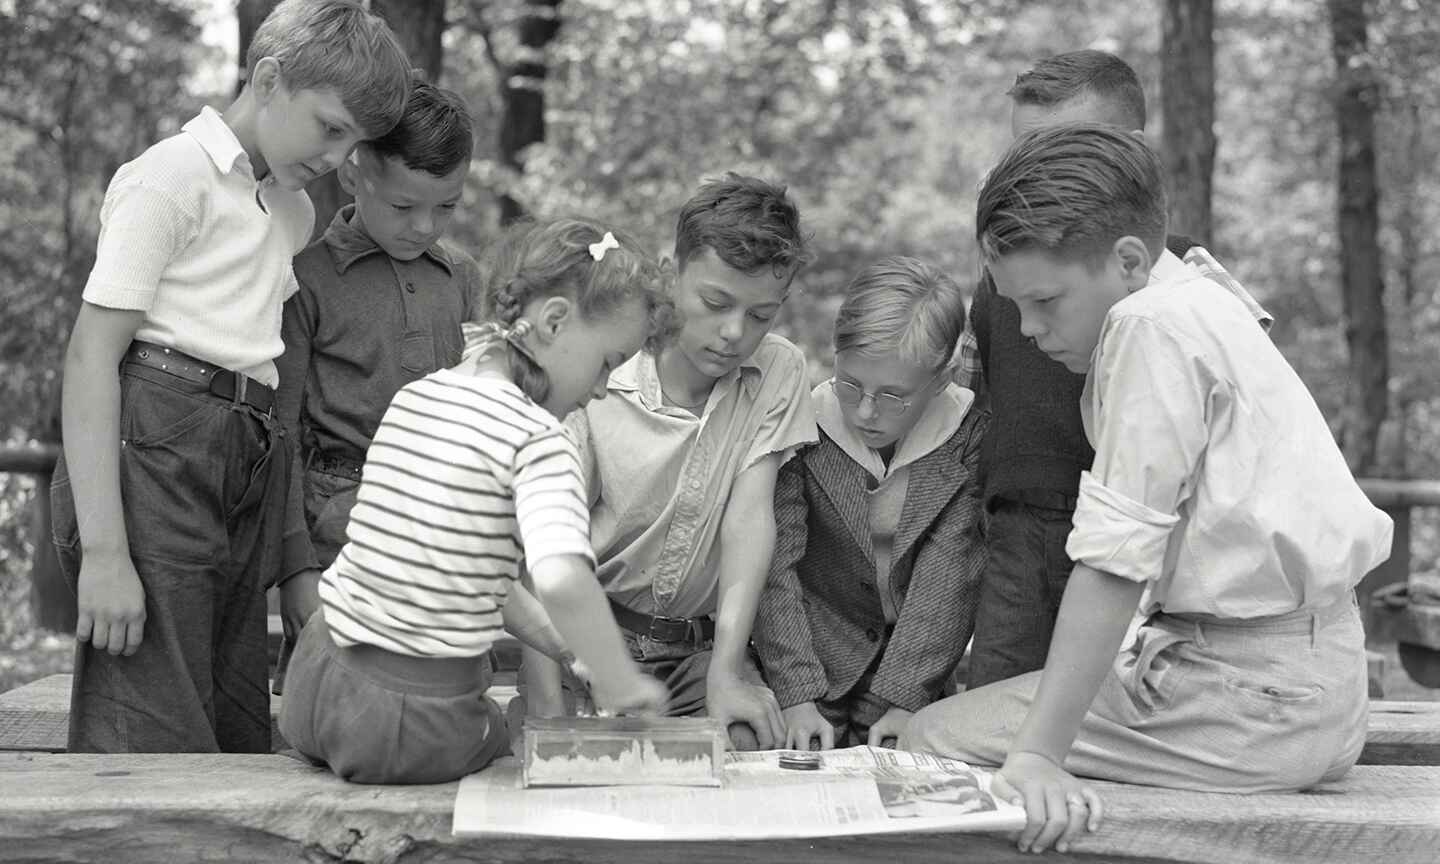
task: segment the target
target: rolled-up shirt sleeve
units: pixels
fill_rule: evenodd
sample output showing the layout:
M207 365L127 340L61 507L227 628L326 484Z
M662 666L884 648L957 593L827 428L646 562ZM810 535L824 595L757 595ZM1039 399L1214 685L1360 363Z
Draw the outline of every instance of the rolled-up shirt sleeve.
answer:
M1102 335L1082 408L1096 455L1092 469L1082 474L1073 528L1065 546L1070 559L1133 581L1152 581L1161 578L1172 529L1181 521L1178 512L1193 490L1195 474L1205 452L1209 406L1223 385L1211 371L1202 352L1189 348L1162 324L1146 317L1130 316L1108 320Z

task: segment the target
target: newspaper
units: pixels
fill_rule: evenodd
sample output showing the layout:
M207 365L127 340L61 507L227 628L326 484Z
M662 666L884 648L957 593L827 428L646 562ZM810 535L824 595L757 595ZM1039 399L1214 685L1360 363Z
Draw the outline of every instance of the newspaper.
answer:
M779 767L780 751L728 754L721 788L654 786L520 789L518 762L509 757L461 781L456 798L453 831L457 836L513 835L625 840L735 840L819 837L908 832L1017 831L1026 821L1023 810L989 795L990 774L957 761L925 754L861 746L824 752L820 770L796 771Z

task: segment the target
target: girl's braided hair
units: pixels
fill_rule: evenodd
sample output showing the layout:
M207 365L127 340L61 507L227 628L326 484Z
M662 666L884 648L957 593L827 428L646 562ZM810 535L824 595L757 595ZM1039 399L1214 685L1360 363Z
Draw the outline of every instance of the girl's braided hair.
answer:
M630 233L581 216L545 223L525 222L509 227L485 262L490 273L478 305L478 321L465 329L474 336L467 339L467 353L490 350L502 344L508 349L511 378L535 403L547 399L551 382L524 341L534 325L522 317L526 307L539 297L564 296L575 302L585 319L603 318L636 297L644 301L649 320L646 350L657 351L674 329L673 310L657 259ZM597 261L591 244L600 244L608 232L619 245L605 248Z

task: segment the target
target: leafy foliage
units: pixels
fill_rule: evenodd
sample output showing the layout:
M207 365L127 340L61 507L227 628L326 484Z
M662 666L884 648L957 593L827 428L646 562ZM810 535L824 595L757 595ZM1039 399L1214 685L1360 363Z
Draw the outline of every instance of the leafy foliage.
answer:
M800 203L821 257L795 291L780 326L807 349L817 378L828 369L830 326L838 292L856 267L884 254L913 253L942 265L964 283L978 272L970 231L975 188L1008 139L1008 89L1016 73L1038 57L1085 46L1114 51L1136 66L1151 102L1151 140L1159 142L1159 20L1155 0L564 0L560 31L547 52L546 141L530 148L522 175L502 166L497 143L503 109L497 59L513 63L520 48L514 30L524 0L449 0L441 81L470 100L479 138L467 203L453 233L478 253L497 229L499 193L509 192L541 218L579 210L619 221L666 247L677 208L701 179L734 168L787 182ZM230 94L196 92L194 73L223 63L200 48L192 8L208 0L0 0L0 320L0 420L8 443L46 436L64 343L93 253L99 199L114 168L190 116L201 102L224 103ZM1335 230L1335 123L1329 92L1334 79L1324 7L1318 0L1223 0L1217 3L1217 155L1213 250L1279 318L1274 338L1332 418L1340 417L1345 369ZM1383 465L1394 475L1440 478L1440 388L1435 348L1440 338L1440 32L1430 0L1372 0L1372 63L1381 83L1379 142L1387 296L1392 336L1392 421L1382 435ZM27 565L26 481L0 476L0 580L23 580ZM1440 545L1435 519L1417 516L1416 568L1433 568Z

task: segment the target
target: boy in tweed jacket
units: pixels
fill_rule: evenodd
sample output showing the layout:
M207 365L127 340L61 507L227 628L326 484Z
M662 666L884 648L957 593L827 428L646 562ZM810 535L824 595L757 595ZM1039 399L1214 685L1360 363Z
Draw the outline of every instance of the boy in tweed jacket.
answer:
M965 324L961 291L951 279L916 259L895 257L867 267L851 282L835 323L835 376L812 392L821 439L784 465L776 481L776 550L755 626L754 642L785 717L788 748L810 749L815 738L822 749L864 743L877 747L898 736L911 714L937 699L971 635L985 553L979 525L982 507L975 469L988 415L974 406L975 393L951 382L951 355Z

